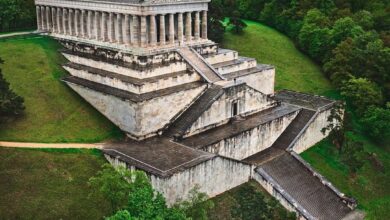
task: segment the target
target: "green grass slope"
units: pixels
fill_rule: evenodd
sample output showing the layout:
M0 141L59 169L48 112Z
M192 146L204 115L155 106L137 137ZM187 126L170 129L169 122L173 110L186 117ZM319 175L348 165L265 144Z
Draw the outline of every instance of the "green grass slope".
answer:
M106 208L111 206L99 196L89 197L91 190L88 186L88 179L96 174L105 160L99 151L95 150L80 150L76 149L54 150L42 150L20 149L0 148L0 219L100 219L104 216L109 214L110 210Z
M245 21L248 26L242 34L238 35L228 31L226 32L224 42L222 43L222 47L238 51L240 56L252 57L257 59L258 63L266 64L270 64L276 67L276 83L275 87L277 90L284 89L288 89L322 95L333 95L335 92L329 81L324 76L321 72L320 67L313 62L306 56L296 49L292 41L287 37L275 30L269 27L253 21Z
M115 126L63 83L60 79L65 73L61 66L67 60L58 53L60 46L54 39L32 35L28 37L19 37L0 40L0 56L5 62L1 67L3 71L3 75L10 84L12 89L18 94L24 97L26 108L24 116L15 121L10 121L0 126L0 140L5 141L55 142L95 142L119 136L120 132Z

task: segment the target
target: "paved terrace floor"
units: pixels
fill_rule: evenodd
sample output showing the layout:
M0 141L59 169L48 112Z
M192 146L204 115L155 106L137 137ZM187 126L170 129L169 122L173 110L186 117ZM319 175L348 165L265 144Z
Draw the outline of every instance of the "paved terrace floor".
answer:
M150 138L144 141L136 142L138 141L131 141L124 143L116 143L106 144L103 150L104 153L113 157L117 157L122 161L124 161L128 164L161 177L169 176L177 172L182 171L203 162L214 158L216 155L191 148L174 142L168 138L160 137L156 137L154 138Z

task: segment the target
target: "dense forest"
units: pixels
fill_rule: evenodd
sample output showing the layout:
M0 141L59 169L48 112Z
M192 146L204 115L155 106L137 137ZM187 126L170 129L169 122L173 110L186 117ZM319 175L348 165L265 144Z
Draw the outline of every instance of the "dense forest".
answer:
M210 6L209 37L217 42L222 42L225 29L223 21L227 17L231 18L229 24L234 27L235 32L240 33L245 27L245 23L240 20L245 19L258 21L273 27L289 36L295 43L298 48L322 66L323 71L344 97L362 125L366 128L366 132L376 141L383 144L389 145L390 141L390 8L390 2L386 0L212 0ZM34 0L0 0L0 32L12 31L24 29L32 29L36 26Z

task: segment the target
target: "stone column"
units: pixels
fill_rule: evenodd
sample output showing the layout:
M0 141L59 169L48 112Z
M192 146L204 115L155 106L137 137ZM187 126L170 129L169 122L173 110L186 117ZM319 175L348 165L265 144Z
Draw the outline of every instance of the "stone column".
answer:
M68 14L68 23L69 35L73 36L74 35L73 24L73 9L69 9Z
M180 13L178 15L178 38L179 44L182 44L183 42L183 15L184 14Z
M44 31L45 31L47 27L46 20L46 10L45 6L40 6L41 11L40 15L41 13L41 30Z
M147 30L145 29L147 28L146 25L146 16L141 16L140 19L141 17L140 30L140 45L141 47L145 47L147 45L146 38L147 37L146 34Z
M115 32L114 17L114 13L110 12L109 14L109 18L108 33L108 37L110 42L114 43L115 41Z
M156 24L156 20L155 15L150 15L150 46L154 47L155 45L156 47L157 39Z
M79 30L80 14L79 10L77 9L75 9L74 12L74 28L75 36L78 37L79 37L80 32Z
M94 14L94 39L99 40L100 38L100 21L99 23L100 19L100 13L99 11L95 11Z
M106 41L108 40L107 21L107 14L106 12L102 12L101 27L101 31L102 41Z
M51 9L51 13L52 27L52 32L54 33L58 33L57 30L58 30L57 27L57 19L56 12L57 12L56 8L52 7Z
M126 45L130 45L131 41L130 36L130 16L129 14L125 14L124 16L123 33L124 40L123 40Z
M200 37L200 15L198 11L196 12L195 13L194 31L194 37L195 41L198 41Z
M174 44L175 42L175 37L174 33L175 35L174 24L174 14L169 14L169 42L170 44Z
M165 15L160 15L160 37L159 35L160 41L160 45L165 45L166 41L165 25Z
M92 36L93 30L93 14L92 14L93 12L92 11L88 11L87 20L87 26L88 38L91 39L93 38L93 34Z
M41 14L41 10L40 6L37 5L36 8L37 24L37 30L40 31L42 30L42 25Z
M122 28L122 14L118 13L117 15L116 13L116 41L120 44L124 43L123 42L123 38L122 33L123 35Z
M203 11L202 16L202 36L200 36L204 39L207 39L207 30L208 32L207 27L207 11Z
M61 11L62 12L61 8L57 8L56 15L57 31L57 33L62 34L63 32L61 16L62 15Z
M81 36L82 38L86 38L86 34L87 36L86 31L87 33L86 28L86 27L85 23L86 25L85 19L86 21L85 17L86 19L86 12L83 8L83 10L81 10L81 16L80 20L81 30Z
M191 12L187 12L186 15L186 21L185 32L186 40L187 42L191 41L192 35L192 23Z
M63 8L62 11L62 22L63 34L66 35L68 34L68 23L67 25L68 19L67 21L68 15L68 10L65 8Z
M137 46L138 44L139 46L139 19L137 15L134 15L132 19L132 25L131 36L132 44Z
M50 17L51 12L50 7L46 7L46 22L47 26L46 28L48 32L51 32L52 30L51 15Z

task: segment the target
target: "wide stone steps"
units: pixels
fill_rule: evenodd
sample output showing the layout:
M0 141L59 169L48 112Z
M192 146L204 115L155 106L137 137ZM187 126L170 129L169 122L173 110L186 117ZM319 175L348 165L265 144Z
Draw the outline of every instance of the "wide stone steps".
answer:
M200 71L200 75L201 74L205 77L208 82L216 82L224 79L218 74L219 73L206 63L207 62L201 56L197 54L197 52L192 49L188 47L183 47L179 49L179 52L188 63L196 70Z
M272 160L261 165L260 166L276 183L280 185L284 192L293 198L298 204L300 206L316 219L323 220L339 220L352 211L343 200L317 177L299 161L290 154L286 152L285 153Z
M287 148L297 136L313 116L315 113L315 111L304 109L302 109L294 119L277 139L271 146L265 150L255 154L243 160L253 164L261 164L270 160L284 153Z
M212 105L213 102L223 94L223 90L221 86L215 85L211 85L196 101L177 118L168 128L164 133L165 136L179 138L183 136L185 132L201 115L205 111Z

